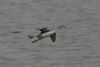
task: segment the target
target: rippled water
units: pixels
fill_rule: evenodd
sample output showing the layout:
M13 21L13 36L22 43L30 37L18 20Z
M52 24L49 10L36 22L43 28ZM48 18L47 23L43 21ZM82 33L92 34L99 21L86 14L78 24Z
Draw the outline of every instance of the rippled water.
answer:
M100 1L98 0L0 0L0 67L100 67ZM31 43L29 39L27 37L28 34L36 35L40 33L34 29L46 26L58 26L64 24L67 28L58 32L57 33L57 41L54 43L48 38L41 40L35 43Z

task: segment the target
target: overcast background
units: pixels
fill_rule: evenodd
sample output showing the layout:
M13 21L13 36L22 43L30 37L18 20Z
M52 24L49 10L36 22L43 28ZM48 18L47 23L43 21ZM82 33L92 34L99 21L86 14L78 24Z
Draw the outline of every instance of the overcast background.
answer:
M100 0L0 0L0 67L100 67ZM67 28L57 32L57 39L55 43L51 43L53 42L48 38L44 39L32 44L31 42L27 37L27 35L31 34L34 36L35 36L40 33L34 29L44 27L46 26L51 27L62 25L62 24L66 26L66 27Z

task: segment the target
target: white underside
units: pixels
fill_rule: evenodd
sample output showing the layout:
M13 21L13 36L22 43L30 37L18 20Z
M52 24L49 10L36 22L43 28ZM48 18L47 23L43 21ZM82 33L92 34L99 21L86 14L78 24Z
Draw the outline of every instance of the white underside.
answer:
M57 31L55 30L53 31L52 31L42 34L42 37L47 37L51 35Z
M53 31L52 31L45 33L41 35L42 38L41 39L45 38L50 36L51 35L57 31L55 30ZM32 42L36 42L36 41L40 40L40 38L36 37L35 36L32 40Z

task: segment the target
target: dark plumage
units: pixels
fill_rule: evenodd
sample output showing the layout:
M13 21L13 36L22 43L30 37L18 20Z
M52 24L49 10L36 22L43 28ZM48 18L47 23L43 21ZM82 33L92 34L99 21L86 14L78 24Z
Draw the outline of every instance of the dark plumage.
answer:
M47 28L45 27L44 27L41 29L37 29L35 30L40 30L42 35L44 33L51 31Z

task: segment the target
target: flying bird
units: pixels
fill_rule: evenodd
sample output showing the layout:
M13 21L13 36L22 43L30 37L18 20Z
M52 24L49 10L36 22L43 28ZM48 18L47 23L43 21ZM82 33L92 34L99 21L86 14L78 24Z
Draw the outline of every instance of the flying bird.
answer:
M60 25L62 26L58 26L55 30L52 30L46 27L44 27L40 29L35 29L41 31L41 33L34 37L35 36L29 35L28 34L28 38L31 39L32 39L32 43L33 43L45 38L50 37L50 38L52 41L53 42L57 41L56 40L56 32L57 30L65 28L65 26L64 25Z

